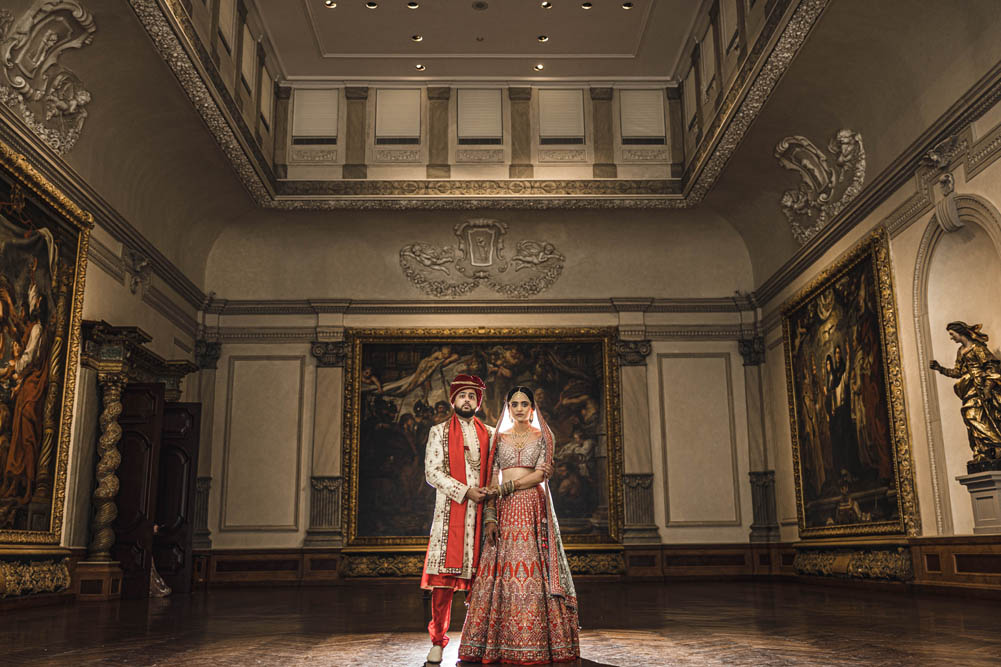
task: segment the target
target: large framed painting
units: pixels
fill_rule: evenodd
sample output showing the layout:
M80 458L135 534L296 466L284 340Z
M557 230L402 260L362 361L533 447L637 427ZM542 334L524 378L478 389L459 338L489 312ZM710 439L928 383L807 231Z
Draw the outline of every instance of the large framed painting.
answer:
M919 533L919 522L902 385L895 305L886 232L880 229L855 246L783 307L784 341L796 495L800 537L812 537Z
M617 359L614 354L615 330L600 328L573 329L458 329L350 330L347 335L348 351L345 370L344 472L346 491L343 520L348 546L426 546L434 507L435 490L425 482L424 455L430 427L450 417L449 384L461 372L483 377L487 387L479 417L494 426L501 413L505 393L516 384L530 386L555 435L554 472L549 484L564 540L567 544L618 544L622 522L621 470L622 466Z
M0 142L0 544L58 544L60 540L65 497L67 459L78 358L83 289L91 216L74 205L10 147Z

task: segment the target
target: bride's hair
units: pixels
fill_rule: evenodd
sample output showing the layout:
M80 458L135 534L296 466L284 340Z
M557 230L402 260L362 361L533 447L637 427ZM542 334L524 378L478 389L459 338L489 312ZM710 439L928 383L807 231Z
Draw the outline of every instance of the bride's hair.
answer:
M509 403L514 395L519 392L525 394L528 398L533 410L536 406L533 392L528 388L524 386L516 386L507 393L505 400L505 403Z

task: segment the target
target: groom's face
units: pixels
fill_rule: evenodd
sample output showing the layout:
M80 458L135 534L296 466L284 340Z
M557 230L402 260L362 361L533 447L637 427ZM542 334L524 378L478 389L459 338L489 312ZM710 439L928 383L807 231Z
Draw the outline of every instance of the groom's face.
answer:
M455 413L460 417L467 419L473 416L478 406L477 393L471 389L464 389L456 394L452 404Z

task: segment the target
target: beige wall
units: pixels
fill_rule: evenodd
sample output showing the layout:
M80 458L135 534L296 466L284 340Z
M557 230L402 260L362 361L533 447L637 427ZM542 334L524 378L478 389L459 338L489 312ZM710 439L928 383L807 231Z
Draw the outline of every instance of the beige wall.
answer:
M989 346L997 355L1001 341L1001 216L996 209L1001 202L1001 162L988 165L967 182L965 160L960 159L953 170L959 201L980 202L987 215L978 217L963 215L964 227L956 232L940 232L931 210L902 227L892 230L890 245L907 416L923 534L972 534L972 512L968 493L954 478L964 474L970 451L951 380L932 372L926 366L933 357L948 367L954 365L957 346L950 341L944 325L953 319L982 324L991 338ZM774 327L766 334L767 394L769 438L777 454L777 499L784 540L796 538L794 485L792 481L790 431L779 309L791 297L873 229L880 225L921 186L916 177L888 198L848 234L763 308ZM974 144L995 131L1001 110L994 108L972 127Z
M748 435L743 362L733 341L682 342L664 341L655 343L649 366L648 383L650 402L653 459L655 518L664 543L746 542L752 518L748 469Z
M455 246L454 225L473 218L494 218L510 225L504 241L509 258L520 239L551 241L567 261L560 279L538 298L602 298L628 296L729 297L736 289L749 290L751 283L750 261L741 238L723 218L702 210L517 210L357 212L301 213L293 217L262 210L223 231L212 249L206 272L206 288L228 299L293 299L316 298L365 299L429 299L405 279L399 265L399 251L404 245L416 242ZM490 299L497 295L482 287L469 297Z

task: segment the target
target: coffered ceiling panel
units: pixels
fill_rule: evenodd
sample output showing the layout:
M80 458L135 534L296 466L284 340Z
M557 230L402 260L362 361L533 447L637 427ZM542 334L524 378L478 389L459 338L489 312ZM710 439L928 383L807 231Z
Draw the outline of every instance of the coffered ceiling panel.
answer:
M323 0L256 0L256 5L288 80L333 79L467 78L548 80L565 78L668 79L701 3L696 0L637 0L633 2L598 0L590 3L553 0L548 10L537 0L424 0L413 4L402 0L380 0L372 10L364 0L339 0L332 9ZM426 67L420 73L414 68L418 63Z

